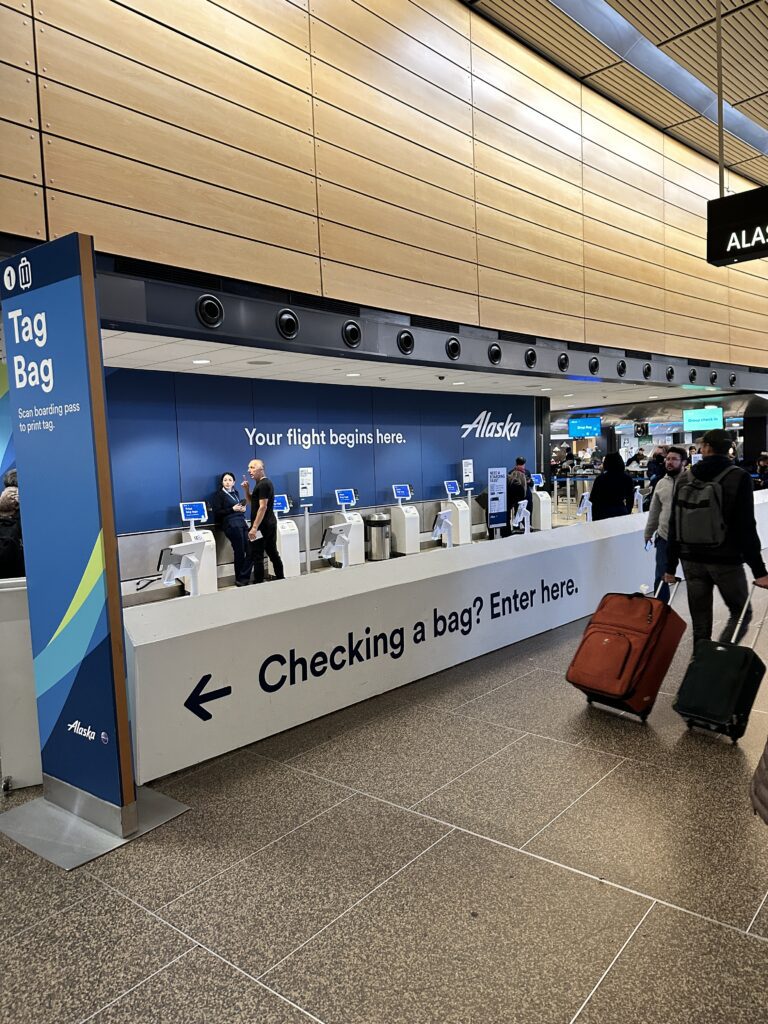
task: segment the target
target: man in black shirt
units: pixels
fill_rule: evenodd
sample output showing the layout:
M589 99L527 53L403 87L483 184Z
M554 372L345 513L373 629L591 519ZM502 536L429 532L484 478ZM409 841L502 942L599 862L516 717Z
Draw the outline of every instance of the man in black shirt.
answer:
M274 494L274 486L266 475L263 460L255 459L248 464L248 474L255 483L251 495L251 526L248 536L251 543L255 583L262 583L264 579L264 555L266 554L272 564L276 579L284 579L284 569L277 547L277 521L273 510Z

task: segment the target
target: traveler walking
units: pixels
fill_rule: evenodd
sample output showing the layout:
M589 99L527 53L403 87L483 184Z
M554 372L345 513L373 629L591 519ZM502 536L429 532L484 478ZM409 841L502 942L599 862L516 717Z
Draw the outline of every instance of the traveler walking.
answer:
M761 555L761 545L755 522L752 481L748 473L733 464L727 454L732 443L723 430L710 430L703 436L701 446L702 459L678 479L669 522L666 583L674 582L677 565L681 561L686 581L694 642L711 639L713 619L713 593L716 586L729 611L730 617L720 636L720 641L731 641L741 613L750 594L743 563L749 564L757 586L768 589L768 571ZM743 620L740 635L745 633L751 617L749 609Z
M668 584L664 580L667 563L668 530L676 482L686 462L685 449L671 446L664 461L666 474L659 479L653 493L644 535L644 540L647 545L655 535L656 565L654 591L658 591L657 595L664 603L668 602L670 593Z

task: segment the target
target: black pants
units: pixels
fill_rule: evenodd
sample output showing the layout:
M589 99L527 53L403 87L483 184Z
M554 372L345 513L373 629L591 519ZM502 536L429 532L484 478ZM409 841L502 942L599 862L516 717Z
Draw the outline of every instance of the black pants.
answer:
M694 644L701 639L711 639L713 620L713 590L717 588L730 613L729 619L720 636L720 641L731 641L740 615L749 596L749 587L743 565L707 564L682 561L687 587L689 608L692 620ZM737 641L744 635L752 616L750 608L746 614Z
M260 583L264 582L264 555L268 557L273 567L275 579L284 579L284 570L282 561L277 549L277 526L267 527L262 525L260 529L262 536L251 543L251 552L253 564L254 583Z
M248 536L248 527L243 516L236 517L232 516L225 520L223 524L223 529L233 549L236 582L241 585L246 584L250 581L252 566L250 543Z

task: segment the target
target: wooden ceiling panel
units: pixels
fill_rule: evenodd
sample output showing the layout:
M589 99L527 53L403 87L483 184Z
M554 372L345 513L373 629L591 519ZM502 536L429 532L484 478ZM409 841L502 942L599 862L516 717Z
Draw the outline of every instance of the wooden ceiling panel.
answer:
M670 129L669 133L687 144L708 154L715 154L715 159L718 152L718 133L716 125L703 117L694 120ZM725 132L724 139L725 161L729 165L752 159L757 155L756 150Z
M697 117L697 112L628 64L622 63L591 76L588 80L589 86L599 89L606 97L620 103L662 129Z
M707 22L715 16L714 0L676 0L672 3L659 3L647 0L610 0L611 6L640 31L647 38L658 45ZM723 0L723 14L739 8L750 0Z

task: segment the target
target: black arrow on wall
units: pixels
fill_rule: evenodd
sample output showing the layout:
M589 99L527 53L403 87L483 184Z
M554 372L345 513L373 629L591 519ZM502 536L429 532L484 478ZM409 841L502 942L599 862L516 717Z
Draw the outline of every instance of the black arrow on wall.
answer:
M211 678L211 674L206 674L200 680L185 701L183 706L204 721L210 720L213 716L203 705L208 702L230 695L232 691L231 686L226 686L203 694L204 689Z

